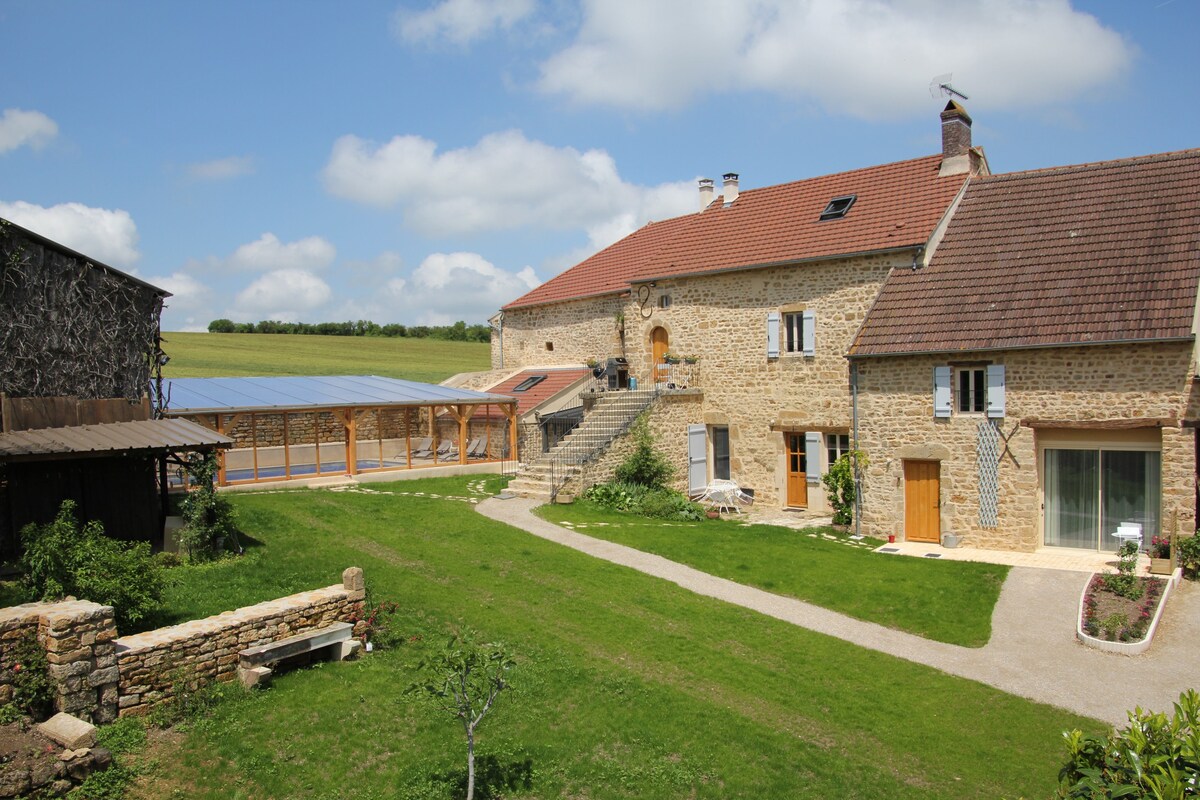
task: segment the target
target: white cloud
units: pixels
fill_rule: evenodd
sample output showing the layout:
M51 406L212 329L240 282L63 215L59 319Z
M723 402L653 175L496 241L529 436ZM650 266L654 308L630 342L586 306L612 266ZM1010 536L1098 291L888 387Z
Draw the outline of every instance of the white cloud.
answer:
M11 203L0 202L0 216L100 262L129 269L141 258L137 249L138 237L136 225L127 211L95 208L72 202L53 206L48 208L22 201Z
M258 240L239 246L226 261L228 266L236 269L257 270L275 270L286 269L303 271L324 269L333 263L336 257L336 249L330 242L316 235L288 243L283 243L272 233L266 232Z
M696 209L695 191L690 184L672 183L646 188L622 181L612 157L602 150L579 151L571 147L558 148L533 140L514 130L487 135L474 146L438 153L436 143L418 136L398 136L381 145L349 135L337 139L323 174L326 187L334 195L378 207L401 206L408 226L427 235L461 234L520 228L564 229L612 226L614 219L628 214L641 225L648 219L677 215Z
M58 134L58 126L51 118L40 112L9 108L0 115L0 154L27 145L38 150Z
M253 173L255 168L254 159L248 156L231 156L229 157L191 164L187 166L187 172L193 179L205 181L218 181L230 179Z
M535 7L534 0L445 0L425 11L416 12L403 8L397 11L392 20L393 31L400 39L410 42L421 42L443 39L458 45L464 45L488 35L497 28L510 29L513 25L533 12Z
M254 281L237 294L230 317L242 321L256 321L264 319L287 321L299 321L328 302L333 294L329 285L312 273L301 269L280 269L265 274Z
M504 271L475 252L432 253L416 268L408 279L394 278L382 287L381 294L398 319L415 319L417 324L441 325L463 320L471 324L483 322L500 306L534 288L541 282L532 268L527 266L516 272Z
M980 110L1050 105L1108 85L1129 71L1134 47L1089 14L1072 9L1068 0L828 0L800 3L789 0L678 0L649 3L639 0L583 0L583 22L574 42L542 63L539 88L582 103L650 111L681 108L705 94L735 90L771 92L802 100L810 98L831 111L875 120L929 111L928 83L933 76L950 72Z

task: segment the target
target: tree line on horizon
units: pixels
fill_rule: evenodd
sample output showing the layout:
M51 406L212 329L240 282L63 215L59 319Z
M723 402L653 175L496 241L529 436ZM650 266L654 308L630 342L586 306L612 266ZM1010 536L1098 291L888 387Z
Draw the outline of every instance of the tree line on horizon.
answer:
M282 334L344 336L364 336L394 338L427 338L451 341L480 342L486 343L490 341L490 327L484 324L469 325L460 320L451 325L439 326L418 325L414 326L393 323L382 325L366 320L312 323L266 320L255 323L240 323L224 318L209 322L208 331L213 333Z

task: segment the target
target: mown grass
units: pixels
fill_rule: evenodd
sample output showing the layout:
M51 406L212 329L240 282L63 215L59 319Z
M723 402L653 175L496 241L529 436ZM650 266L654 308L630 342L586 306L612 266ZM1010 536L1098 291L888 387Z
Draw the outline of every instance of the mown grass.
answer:
M799 531L783 527L745 524L729 519L667 524L628 513L610 511L583 500L570 505L547 505L536 511L549 522L566 523L588 535L656 554L721 577L813 603L861 619L952 644L981 648L991 635L991 617L1009 568L1000 565L905 558L875 553L868 547L849 547L847 538L828 528ZM882 542L867 539L876 547Z
M458 373L490 369L490 349L487 343L445 341L432 339L271 334L225 334L164 332L164 351L171 357L163 372L167 378L299 375L372 375L436 383Z
M235 496L242 525L256 541L248 557L199 569L182 568L170 598L180 615L197 616L337 581L344 566L361 565L375 597L396 599L408 644L352 662L281 674L272 688L223 703L209 719L149 756L150 767L132 796L210 798L449 798L465 767L465 743L455 721L428 704L402 694L415 675L411 666L452 627L466 625L508 643L518 658L511 685L479 730L478 751L488 786L511 779L505 798L948 798L1046 796L1055 788L1062 729L1102 730L1101 724L779 622L581 554L485 519L463 501L410 493L467 496L468 478L373 485L380 493L309 491Z

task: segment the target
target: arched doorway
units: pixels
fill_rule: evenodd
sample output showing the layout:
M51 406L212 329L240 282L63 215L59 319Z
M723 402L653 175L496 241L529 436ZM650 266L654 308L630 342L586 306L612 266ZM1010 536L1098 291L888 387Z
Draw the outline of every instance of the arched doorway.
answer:
M668 333L664 327L655 327L651 332L650 337L652 352L651 370L654 383L666 383L668 378L667 371L667 366L664 361L664 357L669 351L669 340Z

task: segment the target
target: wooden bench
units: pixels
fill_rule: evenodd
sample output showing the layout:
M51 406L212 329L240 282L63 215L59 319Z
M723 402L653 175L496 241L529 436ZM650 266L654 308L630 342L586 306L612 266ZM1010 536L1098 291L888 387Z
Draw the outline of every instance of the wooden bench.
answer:
M270 643L245 649L239 652L238 678L248 688L267 682L273 673L271 666L283 660L310 653L321 655L330 660L344 660L357 652L362 643L352 637L353 625L343 622L337 622L323 628L312 630Z

